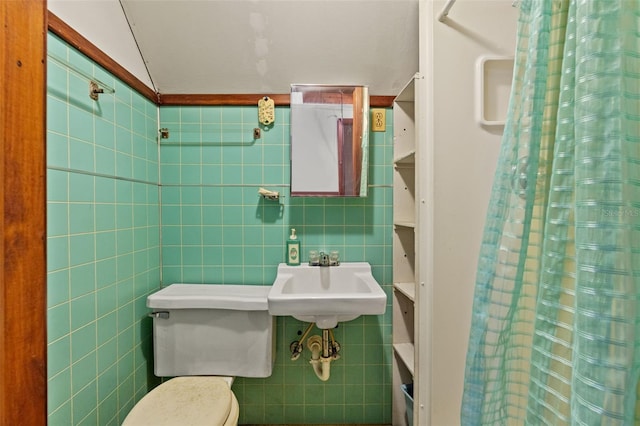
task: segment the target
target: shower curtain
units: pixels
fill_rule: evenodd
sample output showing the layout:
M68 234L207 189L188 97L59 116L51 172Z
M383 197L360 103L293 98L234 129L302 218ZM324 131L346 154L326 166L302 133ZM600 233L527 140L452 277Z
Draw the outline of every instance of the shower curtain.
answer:
M461 412L462 425L640 425L638 390L640 366L640 0L521 0L514 74L510 105L479 258Z

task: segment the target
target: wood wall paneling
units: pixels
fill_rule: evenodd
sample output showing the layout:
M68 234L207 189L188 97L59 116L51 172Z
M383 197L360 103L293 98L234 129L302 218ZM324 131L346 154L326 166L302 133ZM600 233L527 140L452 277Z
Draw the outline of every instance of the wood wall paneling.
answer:
M46 397L46 232L45 138L46 130L45 110L46 82L45 62L46 52L46 2L41 0L0 1L0 20L3 24L0 51L3 66L0 83L0 167L1 185L0 208L2 212L0 227L2 274L0 284L0 425L45 425L47 420Z

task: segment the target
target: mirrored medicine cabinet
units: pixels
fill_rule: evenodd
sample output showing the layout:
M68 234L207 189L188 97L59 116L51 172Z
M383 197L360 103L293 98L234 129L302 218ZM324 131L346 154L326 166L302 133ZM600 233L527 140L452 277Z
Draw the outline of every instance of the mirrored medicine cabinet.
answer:
M367 86L316 85L312 84L293 84L291 88L290 113L291 135L291 196L356 197L363 197L367 195L367 182L369 132L369 95Z

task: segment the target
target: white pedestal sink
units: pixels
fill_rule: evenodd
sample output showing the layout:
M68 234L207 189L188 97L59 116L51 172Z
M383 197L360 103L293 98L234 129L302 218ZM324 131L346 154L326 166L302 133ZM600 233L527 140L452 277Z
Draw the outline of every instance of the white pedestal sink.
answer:
M350 321L362 315L377 315L385 313L386 295L371 273L371 266L366 262L344 262L337 266L315 266L301 265L297 266L279 265L276 279L268 295L268 310L272 316L292 316L298 320L316 323L317 327L323 329L334 328L338 322Z

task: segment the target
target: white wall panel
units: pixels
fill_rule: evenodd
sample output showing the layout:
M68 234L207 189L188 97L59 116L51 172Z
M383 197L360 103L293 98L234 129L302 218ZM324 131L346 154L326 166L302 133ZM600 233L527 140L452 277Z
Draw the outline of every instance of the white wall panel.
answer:
M512 0L459 0L451 10L445 24L434 19L430 35L433 50L427 72L432 72L432 97L433 129L427 130L434 145L434 239L433 244L434 266L432 304L432 359L420 362L432 362L431 393L431 425L451 426L458 424L464 381L465 362L470 325L477 263L489 199L502 136L502 128L483 127L478 123L476 109L477 60L484 55L514 57L518 10L512 6ZM445 1L431 2L434 17L438 15ZM488 100L498 102L505 100Z
M134 75L142 82L152 89L154 88L122 9L118 0L48 0L48 9L118 63Z

